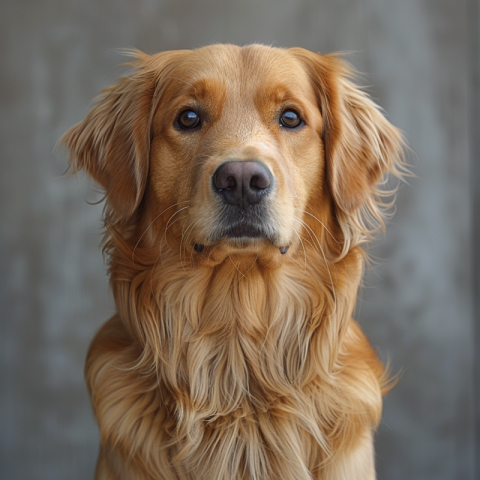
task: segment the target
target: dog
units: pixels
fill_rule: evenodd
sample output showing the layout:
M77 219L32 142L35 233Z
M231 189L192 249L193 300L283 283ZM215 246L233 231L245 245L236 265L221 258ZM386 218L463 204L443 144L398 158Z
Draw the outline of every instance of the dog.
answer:
M405 172L403 134L386 120L380 108L354 82L353 70L337 55L319 55L300 48L281 49L264 46L213 45L194 50L169 51L150 56L135 50L130 73L103 91L84 120L69 130L61 140L70 152L71 172L85 170L105 191L105 234L103 243L117 313L97 332L87 355L85 376L102 439L95 479L108 480L199 479L368 480L375 478L373 435L381 417L382 395L392 386L388 374L352 315L367 256L362 248L382 227L393 194L383 185L388 177L401 179Z

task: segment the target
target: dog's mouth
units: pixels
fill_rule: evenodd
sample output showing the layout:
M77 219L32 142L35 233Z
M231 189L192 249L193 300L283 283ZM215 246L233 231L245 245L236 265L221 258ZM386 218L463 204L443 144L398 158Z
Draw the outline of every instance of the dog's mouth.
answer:
M211 223L206 220L207 228L202 233L201 229L198 235L193 235L194 242L192 246L194 251L198 254L199 258L220 260L229 255L233 255L241 257L255 255L266 259L271 258L275 251L282 256L288 253L291 241L281 234L276 221L266 205L253 205L246 209L242 209L231 205L223 205L211 219Z
M231 226L224 230L222 237L229 239L252 239L264 237L268 239L267 234L263 228L256 225L246 224L236 224L238 225Z
M278 245L275 233L272 227L268 225L261 225L245 222L239 222L235 224L227 226L218 231L217 235L206 244L199 243L195 243L193 248L197 253L201 253L205 251L206 247L210 247L216 244L221 243L226 244L235 250L249 250L256 245L259 246L265 243L278 249L283 256L289 251L289 245Z
M275 246L277 237L274 227L267 221L261 221L257 218L252 219L246 216L244 218L231 220L220 225L215 236L217 241L223 241L238 248L255 244L266 242Z

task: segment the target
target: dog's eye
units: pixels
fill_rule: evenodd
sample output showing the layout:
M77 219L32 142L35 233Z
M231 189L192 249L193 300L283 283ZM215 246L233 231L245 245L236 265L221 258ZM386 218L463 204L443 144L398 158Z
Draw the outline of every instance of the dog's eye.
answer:
M290 128L295 128L299 126L302 122L302 120L299 114L295 111L291 109L287 109L281 114L280 119L280 124L285 127Z
M198 126L200 122L200 118L199 116L195 111L191 110L186 110L181 113L180 114L178 118L178 123L181 128L186 129L192 129Z

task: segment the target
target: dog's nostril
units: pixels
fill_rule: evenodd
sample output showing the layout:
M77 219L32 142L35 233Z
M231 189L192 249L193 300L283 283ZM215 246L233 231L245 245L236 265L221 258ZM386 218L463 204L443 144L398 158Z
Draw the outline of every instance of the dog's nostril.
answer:
M257 161L230 161L222 164L218 167L213 176L213 185L215 190L218 194L222 195L226 203L237 205L243 208L249 205L258 203L267 191L273 181L273 177L269 169L263 164Z
M232 190L237 186L238 172L236 172L231 168L221 168L222 166L217 169L214 175L214 183L217 189L222 190Z
M250 186L257 189L267 189L270 184L270 180L268 176L264 175L257 175L253 176L250 182Z
M225 188L227 190L231 190L235 188L236 186L236 181L234 177L230 176L228 177L227 178L227 186L223 188Z

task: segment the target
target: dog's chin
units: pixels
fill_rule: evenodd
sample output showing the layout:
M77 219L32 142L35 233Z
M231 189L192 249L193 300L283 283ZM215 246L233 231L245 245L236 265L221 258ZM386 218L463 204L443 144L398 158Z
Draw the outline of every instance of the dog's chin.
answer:
M193 247L197 254L197 259L199 263L213 266L221 263L229 258L240 262L245 261L249 262L252 258L260 264L272 267L280 266L288 256L290 244L288 241L280 242L276 234L260 227L248 225L237 225L222 230L214 236L215 240L205 241L205 243L196 243Z
M223 242L226 248L234 252L239 254L246 253L259 253L266 246L273 245L265 236L256 236L240 235L238 236L227 236L223 238Z
M219 236L215 241L211 241L203 243L196 243L194 246L194 250L199 254L209 254L213 251L221 251L228 255L234 254L238 255L259 254L266 249L278 248L266 235L255 235L241 234L237 231L235 234Z

